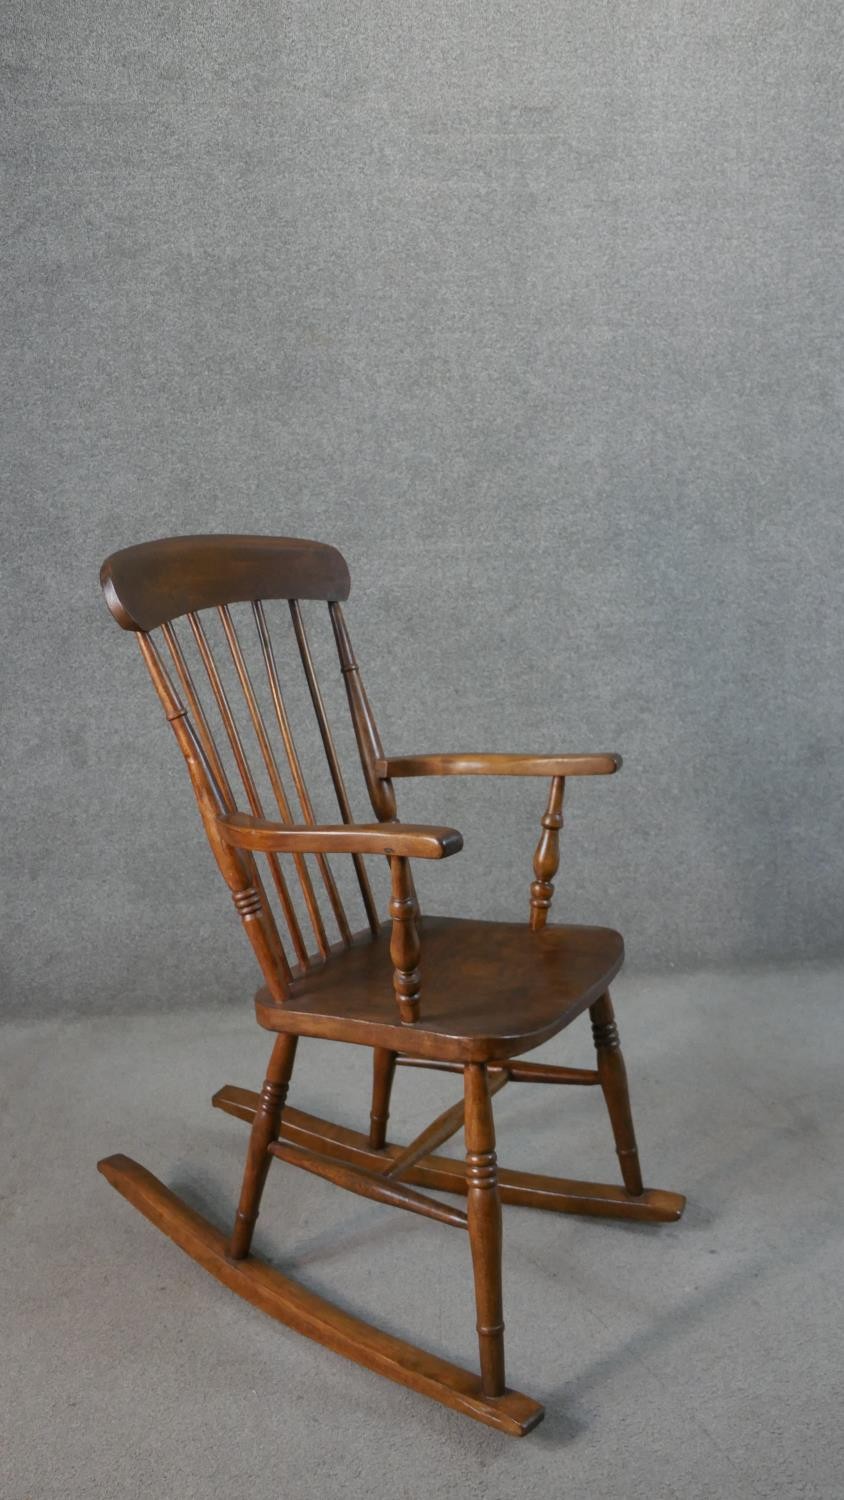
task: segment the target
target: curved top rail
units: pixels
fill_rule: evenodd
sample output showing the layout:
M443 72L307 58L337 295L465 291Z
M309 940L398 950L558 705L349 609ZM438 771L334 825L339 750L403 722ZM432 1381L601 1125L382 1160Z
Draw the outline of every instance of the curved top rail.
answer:
M149 631L180 616L214 606L261 599L311 599L331 601L345 600L349 596L350 580L347 564L341 554L328 544L303 539L244 535L202 535L169 538L137 544L112 554L101 567L100 580L109 610L124 630Z

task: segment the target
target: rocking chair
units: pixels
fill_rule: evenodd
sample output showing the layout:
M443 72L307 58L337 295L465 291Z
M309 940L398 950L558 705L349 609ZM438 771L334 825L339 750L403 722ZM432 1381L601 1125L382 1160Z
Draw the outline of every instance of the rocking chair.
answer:
M522 1436L543 1418L543 1406L505 1384L501 1276L501 1203L651 1223L676 1221L686 1202L680 1194L643 1187L621 1051L608 988L624 960L621 936L607 929L549 924L566 777L615 774L622 762L615 754L568 755L440 754L385 757L341 610L351 588L346 562L333 547L307 540L234 535L173 538L134 546L110 556L100 573L108 608L122 628L134 632L160 701L186 762L207 837L264 977L256 998L257 1021L276 1036L261 1093L226 1084L212 1103L251 1126L240 1199L229 1235L222 1233L142 1167L122 1154L105 1158L98 1168L119 1192L220 1281L277 1320L382 1375L506 1433ZM466 1370L354 1317L249 1253L268 1168L275 1157L363 1196L468 1231L474 1276L481 1374ZM528 925L420 915L410 861L452 857L463 845L456 829L397 822L395 780L453 775L542 777L551 784L534 859ZM609 1114L624 1186L575 1181L497 1168L491 1098L509 1083L600 1086ZM325 1038L372 1048L373 1082L368 1132L361 1134L286 1105L299 1036ZM342 821L318 825L291 724L263 601L287 601L293 628L289 647L300 661ZM355 824L300 601L327 602L366 787L376 822ZM403 1148L386 1142L390 1096L397 1065L463 1074L464 1096ZM587 1070L521 1060L589 1009L598 1065ZM392 881L388 922L380 919L365 859L368 855L387 856ZM364 926L354 931L329 856L348 856ZM259 674L250 669L232 608L252 609ZM259 758L251 765L229 696L234 685L245 706ZM462 1127L465 1133L466 1163L433 1153ZM222 730L218 744L196 680L201 675L206 705L213 698ZM430 1191L465 1196L466 1211L430 1195ZM277 730L290 774L282 775L272 742ZM278 809L277 819L264 815L268 788ZM303 821L293 821L291 782ZM245 801L239 808L233 781L241 782ZM224 656L219 662L211 641L215 633Z

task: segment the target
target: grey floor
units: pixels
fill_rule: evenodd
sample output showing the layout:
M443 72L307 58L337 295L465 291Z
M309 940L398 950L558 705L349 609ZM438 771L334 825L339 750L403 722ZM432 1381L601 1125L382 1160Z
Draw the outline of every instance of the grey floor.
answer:
M545 1424L521 1443L502 1437L345 1362L269 1321L216 1284L115 1194L93 1168L99 1155L125 1149L215 1218L228 1218L246 1142L245 1126L208 1108L211 1092L224 1080L254 1086L267 1051L247 1003L220 1011L5 1027L1 1430L2 1500L82 1500L349 1497L662 1497L840 1497L844 1492L842 1341L844 1178L841 1167L841 972L795 969L618 980L616 993L647 1180L690 1195L684 1222L655 1230L507 1209L505 1220L505 1292L510 1380L548 1406ZM327 1184L276 1165L260 1222L259 1249L311 1285L462 1362L474 1355L467 1244L463 1235L345 1196ZM613 1160L600 1098L593 1092L509 1087L497 1102L499 1154L506 1163L613 1180ZM313 1042L301 1049L291 1101L355 1125L366 1115L367 1056ZM404 1073L395 1092L394 1135L406 1138L438 1108L455 1096L455 1080ZM555 1060L588 1061L588 1029L583 1022L538 1054Z

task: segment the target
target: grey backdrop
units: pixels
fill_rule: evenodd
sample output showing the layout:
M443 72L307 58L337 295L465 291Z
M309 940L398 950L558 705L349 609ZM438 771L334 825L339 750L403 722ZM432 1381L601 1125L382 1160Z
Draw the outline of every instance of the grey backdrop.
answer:
M3 667L10 710L4 732L5 1005L26 1012L196 1003L236 996L253 982L251 958L203 847L186 778L131 641L114 627L97 594L97 565L110 549L168 532L250 530L333 539L350 559L354 585L349 617L388 749L621 749L627 766L614 781L573 784L556 914L620 925L638 967L830 954L842 946L841 429L839 413L842 41L840 4L807 0L604 3L587 0L312 3L14 4L4 8L5 155L10 178L4 255L6 516ZM458 823L471 851L423 876L428 906L522 917L544 785L450 781L406 789L403 815Z

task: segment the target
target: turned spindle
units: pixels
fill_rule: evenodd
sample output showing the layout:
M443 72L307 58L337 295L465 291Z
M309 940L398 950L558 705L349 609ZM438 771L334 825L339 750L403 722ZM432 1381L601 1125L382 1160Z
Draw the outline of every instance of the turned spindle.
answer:
M220 835L218 817L229 808L230 797L225 783L221 784L206 750L172 684L155 645L147 634L139 631L137 639L158 696L186 762L201 815L213 854L230 891L271 993L279 1003L285 999L290 970L271 911L262 896L262 886L253 860L227 845Z
M376 762L383 757L383 749L339 602L333 602L329 607L333 627L363 772L373 809L379 821L390 821L396 818L396 799L391 780L379 777L376 770Z
M369 1136L369 1145L374 1150L381 1150L385 1146L391 1092L396 1069L397 1053L387 1048L375 1047L373 1051L373 1081Z
M631 1195L640 1196L644 1190L632 1117L626 1069L620 1046L618 1030L609 993L606 993L589 1008L600 1082L609 1114L624 1185Z
M553 879L557 872L559 864L559 832L563 824L563 813L564 777L554 777L551 782L548 803L541 820L542 832L535 854L533 864L536 878L530 889L530 927L536 932L545 926L554 891Z
M417 907L411 878L409 862L405 856L391 856L391 898L389 908L392 924L390 955L394 966L393 985L402 1023L412 1023L419 1019L420 980L419 964L421 947L416 925Z
M286 1099L295 1056L298 1037L282 1033L276 1039L252 1126L240 1197L228 1251L231 1260L241 1260L248 1255L271 1159L269 1148L279 1137L282 1112Z
M489 1396L500 1396L505 1389L504 1330L501 1272L502 1240L502 1217L498 1185L494 1127L487 1069L483 1064L471 1063L466 1065L464 1077L467 1213L473 1265L482 1391Z

